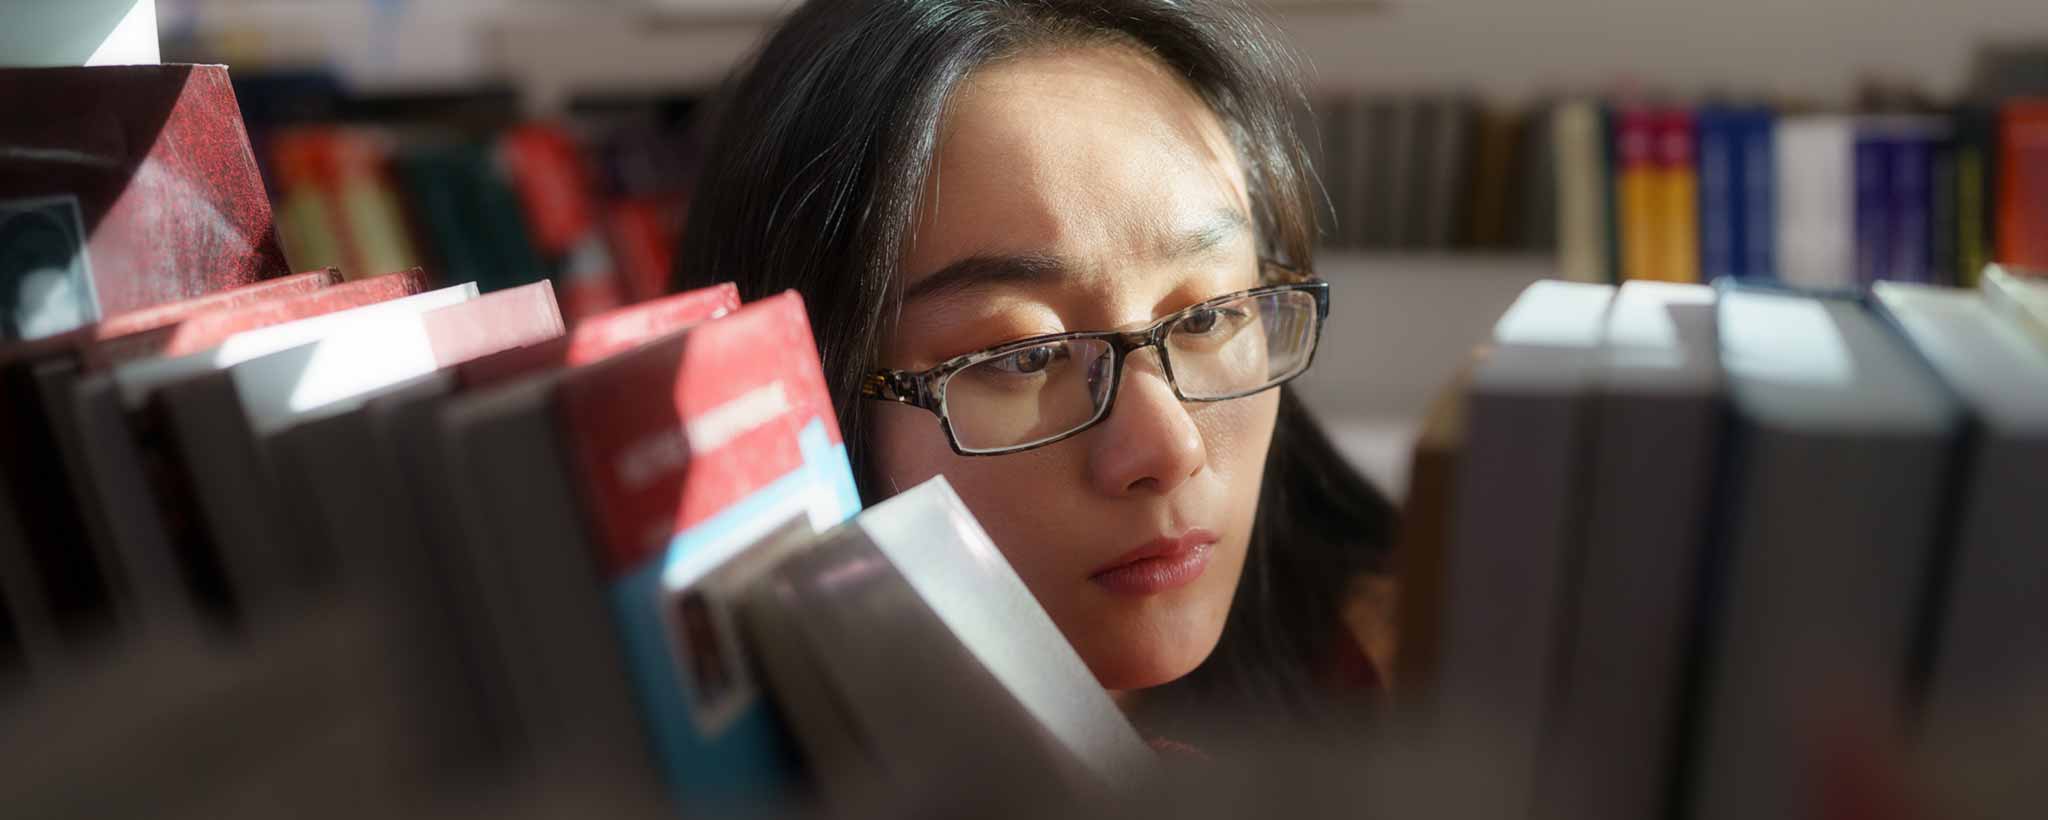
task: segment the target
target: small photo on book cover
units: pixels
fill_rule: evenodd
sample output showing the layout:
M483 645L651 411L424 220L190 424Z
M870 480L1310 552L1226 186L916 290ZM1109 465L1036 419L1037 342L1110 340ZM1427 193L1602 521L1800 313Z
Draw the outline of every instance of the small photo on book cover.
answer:
M749 656L740 633L738 610L748 587L775 563L847 514L828 487L816 483L783 497L762 520L781 519L782 523L766 534L739 544L751 528L734 529L709 548L729 554L735 546L741 551L706 572L671 569L665 572L660 608L678 674L684 682L692 721L701 735L712 739L725 733L760 698L761 684L750 669Z
M87 233L76 196L62 195L0 201L0 341L35 339L53 335L95 322L102 317L86 249Z

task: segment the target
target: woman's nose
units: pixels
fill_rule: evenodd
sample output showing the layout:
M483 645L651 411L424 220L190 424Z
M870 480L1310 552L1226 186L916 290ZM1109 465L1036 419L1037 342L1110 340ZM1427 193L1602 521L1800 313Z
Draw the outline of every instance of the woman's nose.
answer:
M1110 416L1093 432L1090 462L1091 479L1102 493L1119 496L1140 493L1166 494L1200 471L1206 461L1205 445L1199 429L1166 380L1156 350L1140 350L1125 364L1123 378Z

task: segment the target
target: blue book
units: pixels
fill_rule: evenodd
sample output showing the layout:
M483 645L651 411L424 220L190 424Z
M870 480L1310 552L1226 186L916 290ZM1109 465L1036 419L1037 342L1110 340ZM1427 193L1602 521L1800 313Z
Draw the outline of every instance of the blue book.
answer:
M787 292L590 363L551 370L455 400L441 411L458 535L450 553L473 590L516 725L507 728L535 776L561 779L634 811L716 816L779 814L791 809L808 774L768 695L755 681L729 612L731 567L803 530L825 530L859 511L859 498L800 297Z
M1891 214L1893 203L1889 182L1896 137L1887 130L1863 123L1857 126L1852 149L1853 263L1855 281L1866 284L1888 278L1890 255Z
M1888 280L1927 283L1933 282L1933 209L1935 193L1932 180L1935 149L1939 137L1938 126L1913 122L1902 122L1896 125L1890 144L1890 208Z
M1739 113L1730 109L1710 106L1699 109L1695 117L1698 142L1698 199L1700 271L1703 282L1719 277L1742 275L1743 219L1742 119Z
M1740 184L1736 212L1738 216L1737 238L1738 270L1741 276L1754 278L1776 276L1776 177L1774 135L1774 114L1766 107L1745 110L1738 118Z

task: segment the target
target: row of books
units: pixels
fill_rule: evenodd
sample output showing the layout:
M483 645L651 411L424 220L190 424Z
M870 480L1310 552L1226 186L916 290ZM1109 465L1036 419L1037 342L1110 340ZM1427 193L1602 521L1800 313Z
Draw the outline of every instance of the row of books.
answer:
M1964 105L1940 114L1837 115L1781 113L1765 106L1664 106L1570 101L1523 111L1488 106L1465 96L1329 97L1316 103L1317 118L1304 133L1328 200L1322 232L1329 247L1372 250L1556 250L1564 273L1581 281L1613 282L1631 279L1701 282L1720 276L1772 277L1818 287L1888 280L1971 285L1971 275L1993 260L2024 266L2048 265L2048 211L2039 206L2048 174L2048 103L2021 99L1997 105Z
M1991 266L1974 289L1882 281L1860 292L1800 289L1778 282L1724 279L1712 286L1635 280L1616 285L1542 281L1522 293L1459 380L1433 407L1417 446L1398 555L1403 591L1399 694L1420 718L1427 747L1456 758L1466 788L1444 793L1446 816L1598 818L1855 816L1909 794L1927 798L1927 817L2025 817L2039 814L2037 755L2048 743L2038 699L2047 688L2048 560L2037 492L2048 483L2048 282Z
M12 816L302 816L338 811L384 814L643 815L872 806L1096 793L1143 777L1151 754L950 489L939 480L862 511L801 300L789 293L741 306L731 285L566 315L552 276L472 282L413 268L373 277L324 268L287 276L261 174L224 70L214 65L0 70L0 104L51 116L0 120L0 276L10 322L0 344L0 749L0 801ZM390 194L356 183L304 203L298 190L279 198L286 210L366 224ZM567 152L553 136L520 131L507 151ZM270 131L264 143L328 142L339 133ZM347 257L375 261L376 228ZM288 161L273 177L301 185Z
M1549 129L1529 127L1530 119L1516 112L1486 107L1468 96L1450 95L1330 96L1312 101L1313 119L1297 126L1322 185L1327 207L1318 209L1325 245L1345 249L1416 251L1489 250L1547 251L1556 245L1556 188Z
M49 443L55 458L23 466L30 449L9 448L0 501L0 674L8 678L9 747L37 752L4 768L8 804L32 816L212 813L255 792L275 810L303 809L348 794L362 808L438 806L480 781L500 800L540 782L548 811L761 811L961 798L968 783L982 795L1082 795L1141 780L1151 754L942 478L862 512L800 299L791 293L740 306L729 284L593 315L568 332L547 281L480 295L473 283L431 290L418 270L345 283L330 269L262 282L6 349L6 428L17 443ZM84 521L84 544L45 544L65 511ZM27 507L15 480L62 484Z
M296 267L334 266L355 275L419 265L434 265L453 281L475 281L487 291L546 279L557 283L570 321L665 291L687 200L682 183L614 172L600 176L590 148L601 143L613 168L636 161L620 154L638 149L655 155L665 149L666 136L637 131L606 136L602 142L563 123L527 122L484 136L405 132L382 126L302 125L277 130L259 144L258 158L270 169L284 250Z
M237 78L257 159L270 186L284 250L295 269L335 266L349 277L422 265L454 281L476 281L486 292L546 279L555 282L569 320L665 292L696 166L690 114L695 106L670 100L588 101L551 120L522 117L511 97L486 88L425 98L361 96L339 87L330 75L286 73Z
M1587 281L1709 281L1718 276L1770 277L1812 287L1842 287L1881 280L1972 286L1974 273L1992 261L2029 267L2048 265L2048 248L2036 239L2048 226L2048 211L2040 207L2047 178L2048 102L2017 100L1998 105L1964 105L1942 114L1844 115L1778 113L1763 107L1605 107L1585 102L1563 105L1549 115L1558 154L1560 265L1568 275Z

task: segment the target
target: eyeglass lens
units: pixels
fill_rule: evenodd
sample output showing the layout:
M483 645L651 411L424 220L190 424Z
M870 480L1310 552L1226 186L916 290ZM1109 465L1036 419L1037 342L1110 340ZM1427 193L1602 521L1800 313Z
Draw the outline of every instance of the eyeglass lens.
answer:
M1104 339L1075 339L1011 350L957 371L944 386L945 414L958 447L969 452L988 452L1024 447L1061 436L1092 423L1107 411L1116 365L1114 347ZM1181 317L1167 330L1162 350L1181 398L1193 401L1226 399L1253 393L1296 376L1307 366L1316 336L1316 300L1303 291L1277 291L1210 305Z

